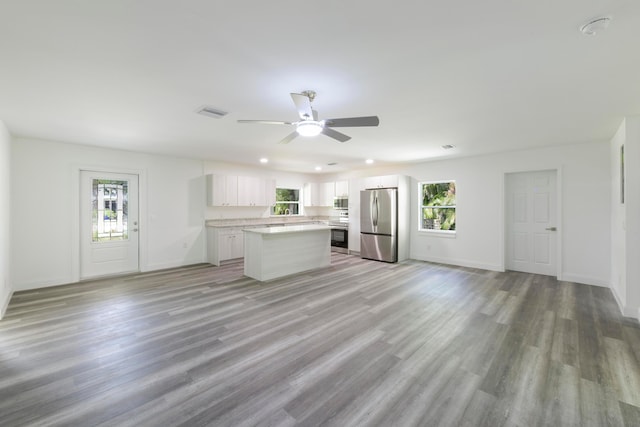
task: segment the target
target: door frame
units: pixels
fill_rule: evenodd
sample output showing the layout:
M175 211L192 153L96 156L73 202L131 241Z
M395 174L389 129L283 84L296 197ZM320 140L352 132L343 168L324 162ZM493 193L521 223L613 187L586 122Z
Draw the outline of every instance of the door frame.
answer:
M564 229L562 221L563 217L562 215L563 209L562 200L562 187L563 167L561 166L553 166L546 168L505 170L502 174L501 187L501 200L502 206L500 210L501 220L503 226L499 229L502 234L499 240L501 247L501 271L506 271L507 245L506 239L508 238L507 229L507 195L506 190L507 178L509 174L522 173L529 173L549 171L555 171L556 175L556 226L558 230L556 234L556 276L557 280L563 280L562 247L562 238Z
M118 173L136 175L138 176L138 218L140 225L138 235L139 242L138 249L138 266L140 272L146 271L148 262L148 251L146 227L148 223L147 216L147 187L146 170L142 169L137 169L114 167L106 167L102 165L80 164L76 164L71 167L71 203L72 213L70 217L71 225L71 283L80 282L80 174L81 171L88 171L104 173Z

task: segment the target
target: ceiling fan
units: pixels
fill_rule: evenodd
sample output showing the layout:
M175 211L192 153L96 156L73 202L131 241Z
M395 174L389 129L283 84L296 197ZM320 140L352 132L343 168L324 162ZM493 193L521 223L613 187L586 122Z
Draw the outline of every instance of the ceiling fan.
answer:
M308 90L301 93L290 93L301 120L294 122L259 120L238 120L238 123L256 123L267 124L290 125L296 126L296 130L284 138L278 143L285 144L290 142L299 135L306 136L316 136L321 133L336 140L341 143L346 142L352 138L333 129L335 127L355 127L378 126L380 119L376 116L369 116L346 118L327 119L319 121L317 111L312 109L311 104L317 94L314 91Z

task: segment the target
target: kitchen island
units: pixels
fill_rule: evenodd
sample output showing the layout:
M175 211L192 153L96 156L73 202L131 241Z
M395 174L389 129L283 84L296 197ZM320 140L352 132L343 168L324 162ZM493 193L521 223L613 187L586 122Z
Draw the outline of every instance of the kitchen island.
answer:
M330 265L331 251L331 228L325 225L294 225L292 226L244 229L244 275L262 281L269 280Z

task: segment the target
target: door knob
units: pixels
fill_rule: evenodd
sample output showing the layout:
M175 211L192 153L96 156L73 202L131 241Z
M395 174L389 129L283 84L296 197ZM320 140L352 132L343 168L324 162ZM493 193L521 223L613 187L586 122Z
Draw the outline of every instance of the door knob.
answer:
M549 228L545 228L545 230L552 231L557 231L557 228L555 227L547 227Z
M136 232L138 231L138 228L135 228L131 231Z

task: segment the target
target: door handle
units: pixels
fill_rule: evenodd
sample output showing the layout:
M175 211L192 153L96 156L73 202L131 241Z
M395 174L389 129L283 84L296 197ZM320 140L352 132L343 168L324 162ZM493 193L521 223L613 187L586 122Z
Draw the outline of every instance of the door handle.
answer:
M138 228L135 228L131 231L136 232L138 231Z
M555 227L547 227L549 228L545 228L545 230L550 231L557 231L557 228Z
M377 227L378 223L378 217L379 213L378 208L378 199L376 195L374 198L374 202L373 206L374 208L373 225Z

